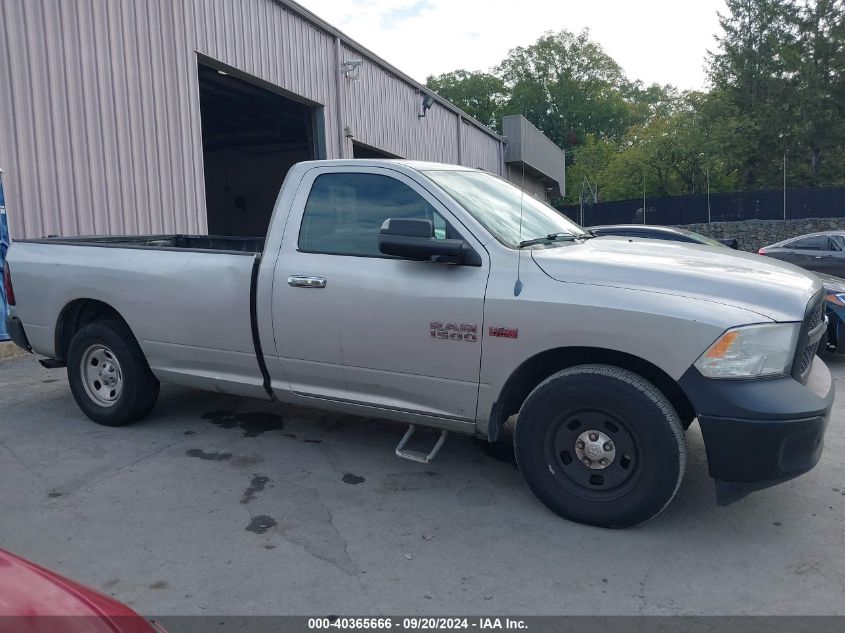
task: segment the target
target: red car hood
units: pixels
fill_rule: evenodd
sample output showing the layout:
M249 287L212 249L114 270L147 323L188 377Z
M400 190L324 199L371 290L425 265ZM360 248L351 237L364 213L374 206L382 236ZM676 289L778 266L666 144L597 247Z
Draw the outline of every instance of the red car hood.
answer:
M95 590L75 582L0 549L0 621L5 626L13 622L16 633L40 633L44 631L51 633L74 633L78 632L93 633L155 633L155 629L133 610L114 599Z

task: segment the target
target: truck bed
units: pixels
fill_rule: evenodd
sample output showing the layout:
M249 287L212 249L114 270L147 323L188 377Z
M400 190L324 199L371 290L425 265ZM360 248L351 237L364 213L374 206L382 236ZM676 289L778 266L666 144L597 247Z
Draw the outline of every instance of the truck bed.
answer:
M128 248L177 250L199 252L234 253L254 254L263 252L265 237L201 236L191 235L173 234L171 235L111 236L51 237L39 239L25 240L16 240L18 242Z
M19 304L18 313L33 349L53 359L61 356L54 337L62 314L80 302L99 302L113 309L130 326L154 374L161 380L244 395L267 397L258 353L260 349L255 326L255 287L264 239L174 235L53 238L14 241L9 264L20 290L16 293Z

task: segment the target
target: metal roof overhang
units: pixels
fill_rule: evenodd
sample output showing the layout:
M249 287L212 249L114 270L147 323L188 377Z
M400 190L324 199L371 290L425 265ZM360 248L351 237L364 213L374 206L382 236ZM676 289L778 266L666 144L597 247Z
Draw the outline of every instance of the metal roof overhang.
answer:
M565 151L557 146L537 128L521 115L505 116L503 122L503 132L507 139L504 158L506 164L519 168L523 168L534 177L540 177L547 181L551 189L561 196L565 195Z

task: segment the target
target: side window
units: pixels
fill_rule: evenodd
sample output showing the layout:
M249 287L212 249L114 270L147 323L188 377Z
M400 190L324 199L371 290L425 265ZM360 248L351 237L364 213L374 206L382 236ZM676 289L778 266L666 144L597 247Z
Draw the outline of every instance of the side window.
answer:
M379 230L387 218L426 219L432 221L437 239L444 239L450 231L448 223L426 200L405 184L388 176L360 173L322 174L315 179L305 207L300 230L298 246L300 251L345 255L388 257L380 253L378 246Z
M836 251L845 251L845 236L839 235L829 235L830 245L829 250Z
M436 239L446 239L448 230L447 229L448 226L445 220L440 215L435 212L433 217L434 235Z
M786 245L789 248L800 250L809 250L818 251L827 249L827 236L821 235L817 235L796 240Z

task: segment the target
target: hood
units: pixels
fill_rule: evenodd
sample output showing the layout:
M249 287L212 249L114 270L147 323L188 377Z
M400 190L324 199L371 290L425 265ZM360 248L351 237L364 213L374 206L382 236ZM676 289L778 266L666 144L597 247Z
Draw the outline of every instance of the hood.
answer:
M533 259L546 274L558 281L580 283L641 290L700 299L738 307L777 321L799 321L803 319L807 303L823 286L813 274L775 259L731 250L687 243L606 236L575 243L558 244L554 247L532 249Z

